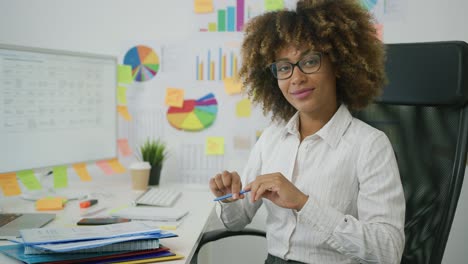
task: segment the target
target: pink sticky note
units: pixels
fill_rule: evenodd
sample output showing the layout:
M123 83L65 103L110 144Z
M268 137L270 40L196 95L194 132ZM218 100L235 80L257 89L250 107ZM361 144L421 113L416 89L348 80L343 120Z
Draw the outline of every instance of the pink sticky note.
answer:
M106 160L101 160L103 161L98 161L97 160L96 165L101 168L106 175L110 175L114 174L114 172L112 168Z
M130 147L127 139L123 138L122 139L118 139L118 146L120 153L124 156L130 156L132 153L132 151Z

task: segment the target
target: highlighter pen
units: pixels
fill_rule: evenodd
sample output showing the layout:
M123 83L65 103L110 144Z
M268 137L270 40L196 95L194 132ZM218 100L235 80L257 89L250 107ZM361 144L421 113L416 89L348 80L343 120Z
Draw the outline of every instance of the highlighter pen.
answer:
M231 198L233 194L231 193L229 194L215 198L213 201L218 201L226 199ZM239 194L239 195L244 194L250 192L250 190L246 191L247 190L241 190Z
M87 208L98 203L98 200L96 199L93 199L89 200L80 202L80 208Z

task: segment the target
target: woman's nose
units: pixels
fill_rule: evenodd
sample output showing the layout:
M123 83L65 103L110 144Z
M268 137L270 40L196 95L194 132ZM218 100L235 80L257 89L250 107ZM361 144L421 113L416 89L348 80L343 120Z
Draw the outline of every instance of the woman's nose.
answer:
M295 85L300 84L304 82L305 82L306 78L306 74L305 74L300 70L298 66L296 66L293 68L293 72L291 78L291 83Z

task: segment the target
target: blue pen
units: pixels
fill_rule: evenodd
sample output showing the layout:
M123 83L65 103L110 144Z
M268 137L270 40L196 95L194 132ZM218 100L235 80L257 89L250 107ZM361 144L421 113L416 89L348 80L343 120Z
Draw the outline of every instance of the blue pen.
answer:
M218 201L226 199L231 198L233 194L231 193L229 194L215 198L213 201ZM241 190L239 194L240 195L250 192L250 190Z

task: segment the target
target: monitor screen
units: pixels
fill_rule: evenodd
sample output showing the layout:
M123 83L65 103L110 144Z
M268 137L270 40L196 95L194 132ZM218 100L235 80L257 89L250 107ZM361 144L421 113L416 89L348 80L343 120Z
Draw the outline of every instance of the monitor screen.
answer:
M63 165L113 158L117 156L117 102L116 98L117 82L117 58L109 56L54 50L0 45L0 173L31 169L48 168L52 166Z

